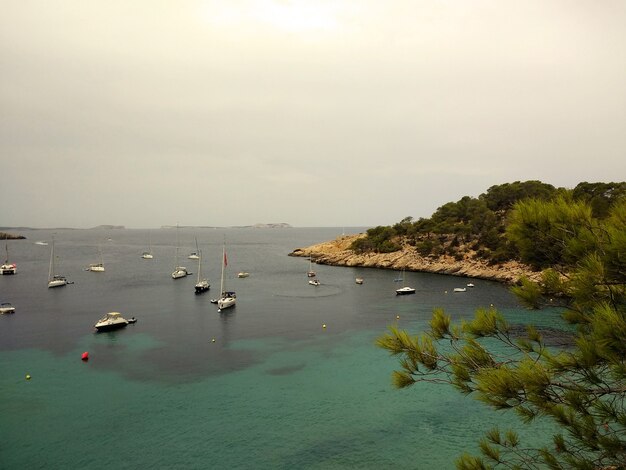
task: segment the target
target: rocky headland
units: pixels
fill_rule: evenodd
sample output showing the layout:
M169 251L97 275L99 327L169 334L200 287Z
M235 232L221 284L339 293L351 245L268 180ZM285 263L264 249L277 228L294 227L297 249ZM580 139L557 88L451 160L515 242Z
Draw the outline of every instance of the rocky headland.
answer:
M435 256L436 255L422 256L410 245L403 246L402 250L390 253L356 253L349 249L353 241L366 235L343 235L334 240L321 243L307 247L295 249L289 256L310 257L315 263L336 266L365 267L398 270L404 269L411 271L433 273L492 280L510 284L514 283L523 275L534 280L539 280L540 273L532 270L530 266L514 261L498 264L490 264L485 260L476 257L474 252L468 250L460 261L449 255Z

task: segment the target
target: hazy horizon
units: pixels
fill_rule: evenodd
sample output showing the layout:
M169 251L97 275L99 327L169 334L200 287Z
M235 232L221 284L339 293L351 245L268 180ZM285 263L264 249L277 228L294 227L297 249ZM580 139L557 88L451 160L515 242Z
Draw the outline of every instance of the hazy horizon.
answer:
M6 0L0 20L0 169L0 225L89 228L103 223L145 229L162 225L233 226L279 221L298 227L367 227L393 224L406 217L428 217L441 205L467 195L476 197L493 185L533 179L568 189L581 182L624 181L626 172L626 2L481 0L460 3L443 0L231 0L185 0L178 2L95 0L91 2Z

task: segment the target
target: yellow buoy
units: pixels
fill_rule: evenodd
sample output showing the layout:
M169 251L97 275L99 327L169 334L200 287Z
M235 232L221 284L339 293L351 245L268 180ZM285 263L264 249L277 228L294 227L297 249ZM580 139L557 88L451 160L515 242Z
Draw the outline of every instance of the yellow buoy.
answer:
M32 377L28 374L25 376L26 380L30 380L31 378Z
M322 327L323 328L325 329L326 328L326 324L323 324Z
M212 342L215 342L216 341L214 337L212 340Z
M396 319L400 319L400 316L398 315L397 314Z

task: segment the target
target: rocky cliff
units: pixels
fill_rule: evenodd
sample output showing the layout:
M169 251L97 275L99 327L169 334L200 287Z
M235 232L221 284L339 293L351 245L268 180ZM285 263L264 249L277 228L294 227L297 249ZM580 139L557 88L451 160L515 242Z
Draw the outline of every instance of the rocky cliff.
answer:
M491 265L485 260L475 257L474 253L469 251L464 255L464 259L458 260L450 256L422 256L412 247L408 245L403 247L401 251L390 253L372 253L358 254L353 252L349 248L353 241L365 235L343 235L334 240L321 243L308 247L295 249L289 256L310 257L317 263L338 266L353 266L378 268L398 270L405 269L411 271L425 272L486 279L507 283L514 283L523 275L535 280L539 279L540 273L532 270L529 266L513 261L495 265Z

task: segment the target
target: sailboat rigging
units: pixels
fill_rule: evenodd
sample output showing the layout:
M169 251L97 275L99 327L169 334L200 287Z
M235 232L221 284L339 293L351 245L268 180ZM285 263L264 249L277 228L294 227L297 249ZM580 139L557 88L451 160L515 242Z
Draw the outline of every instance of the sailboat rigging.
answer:
M55 266L56 262L54 250L55 247L54 238L52 238L51 256L50 260L48 282L48 288L58 287L63 286L69 284L65 276L60 275L56 274L56 268Z
M195 286L195 293L198 294L206 291L210 289L210 285L207 279L201 279L201 267L202 257L202 253L199 249L198 254L198 269L197 282Z
M222 265L221 274L220 293L221 291L220 297L217 301L218 311L235 306L236 302L236 293L233 291L226 291L224 287L224 270L228 263L225 248L225 243L224 241L223 248Z
M99 245L100 261L99 263L91 264L88 266L87 271L96 272L104 272L105 270L103 263L103 258L101 245Z
M143 252L141 257L144 259L153 259L153 257L151 249L151 235L149 235L148 250Z
M179 253L179 241L178 232L179 228L177 223L176 232L176 253L175 257L176 265L174 270L171 275L173 279L178 279L186 276L190 274L187 270L187 268L179 265L179 259L178 261Z
M9 261L8 246L8 242L6 242L5 245L6 256L4 264L0 267L0 273L3 275L11 275L16 274L16 264L14 263L10 263Z

